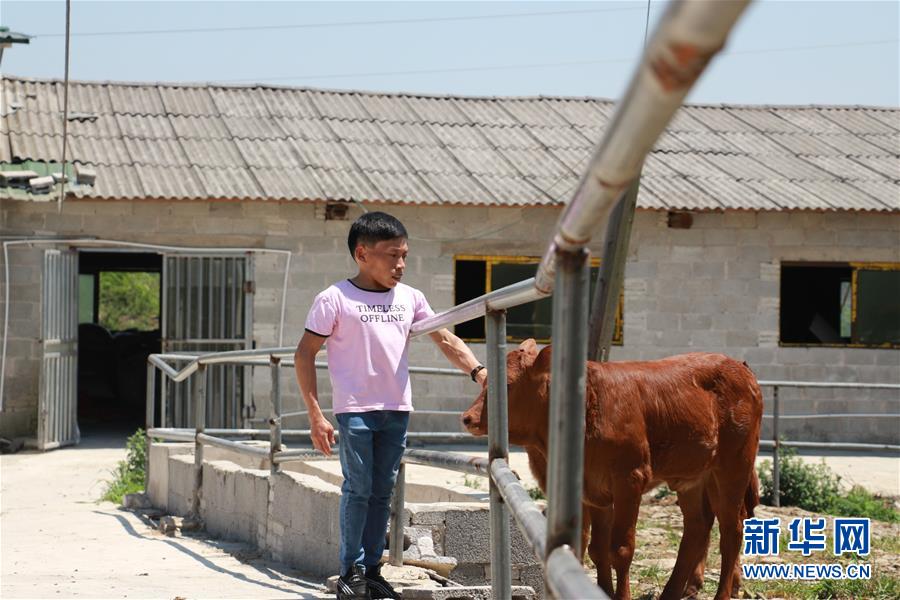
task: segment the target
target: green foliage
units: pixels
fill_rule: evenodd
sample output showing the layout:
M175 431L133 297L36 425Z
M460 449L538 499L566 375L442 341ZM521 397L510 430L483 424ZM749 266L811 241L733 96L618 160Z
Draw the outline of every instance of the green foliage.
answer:
M143 429L139 429L129 437L126 443L126 460L118 462L116 467L112 472L113 480L109 482L101 500L109 501L120 505L126 494L139 492L144 489L147 455L147 439Z
M668 485L663 484L657 488L654 494L654 498L658 500L671 496L676 493L667 486Z
M830 470L824 462L817 465L806 464L798 457L796 449L779 446L780 468L780 497L781 505L796 506L815 512L827 512L833 498L838 495L840 478ZM761 501L765 504L773 505L774 501L772 464L765 460L760 466L758 471L760 483Z
M158 273L142 272L101 272L100 278L99 323L112 331L122 331L128 329L135 329L143 331L158 329L160 308L159 300L160 278Z
M850 491L833 499L829 512L839 516L860 516L890 522L900 522L900 512L892 506L892 502L888 499L880 497L859 486L854 486Z
M545 500L546 498L543 492L539 487L535 486L526 489L530 498L535 501L540 500Z
M882 600L894 600L900 597L900 582L897 578L876 575L870 580L833 580L827 579L816 582L811 588L811 597L822 600L836 598L845 599L853 599L862 598Z
M891 522L900 522L900 511L894 508L890 500L878 496L859 486L855 486L848 492L840 492L840 478L823 461L819 464L807 464L800 459L795 449L779 446L780 466L780 500L782 506L795 506L814 512L831 514L839 516L866 517ZM763 461L758 468L761 502L770 505L774 504L773 475L773 467L771 461Z
M482 482L480 477L474 476L464 475L463 484L467 487L478 490L482 489Z

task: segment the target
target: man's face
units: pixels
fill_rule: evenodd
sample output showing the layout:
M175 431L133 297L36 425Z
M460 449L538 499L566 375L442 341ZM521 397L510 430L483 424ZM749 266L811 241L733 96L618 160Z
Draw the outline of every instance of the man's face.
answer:
M356 251L356 258L360 271L371 278L380 285L386 288L393 288L402 278L405 268L405 261L408 254L408 246L406 238L396 238L389 240L382 240L370 245L362 244L358 245Z

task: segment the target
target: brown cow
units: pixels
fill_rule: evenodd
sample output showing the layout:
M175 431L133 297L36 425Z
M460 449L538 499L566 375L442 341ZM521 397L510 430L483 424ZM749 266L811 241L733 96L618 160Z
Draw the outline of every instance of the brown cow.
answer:
M585 529L593 521L593 529L588 552L598 569L598 584L612 596L611 566L617 572L616 598L630 599L628 573L634 550L635 528L642 494L664 482L677 493L684 518L684 531L673 572L660 598L679 598L700 588L713 517L719 518L722 567L716 599L729 598L739 577L738 559L742 534L742 521L759 501L754 467L762 412L762 398L756 379L746 365L720 354L695 353L646 362L588 363L584 460ZM527 340L507 356L510 443L525 447L533 472L544 490L547 452L551 354L549 345L539 353L534 340ZM463 416L464 426L476 436L487 432L486 387Z

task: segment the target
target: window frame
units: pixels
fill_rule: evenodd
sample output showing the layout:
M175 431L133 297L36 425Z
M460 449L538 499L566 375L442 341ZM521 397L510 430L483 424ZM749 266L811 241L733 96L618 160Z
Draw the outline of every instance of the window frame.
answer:
M900 271L900 263L894 262L875 262L853 261L841 262L801 261L793 260L791 261L781 261L780 267L814 267L847 267L851 269L851 342L845 343L837 343L829 342L823 343L793 342L785 342L781 340L781 334L779 326L779 347L792 348L850 348L873 349L900 349L900 343L885 342L881 344L868 344L853 342L857 334L858 278L859 270L890 271ZM779 319L780 321L782 299L779 292Z
M454 266L454 298L456 298L457 281L455 275L457 261L485 261L485 277L484 288L487 294L494 290L491 285L492 267L496 264L539 264L543 258L538 256L508 255L457 254L453 256ZM624 346L624 284L620 291L614 326L614 334L612 342L613 346ZM485 343L487 338L475 338L461 337L462 340L468 343ZM590 257L590 268L599 268L602 260L598 257ZM538 344L551 344L551 338L544 339L534 338ZM507 334L507 342L516 342L521 340ZM617 330L619 336L614 335Z

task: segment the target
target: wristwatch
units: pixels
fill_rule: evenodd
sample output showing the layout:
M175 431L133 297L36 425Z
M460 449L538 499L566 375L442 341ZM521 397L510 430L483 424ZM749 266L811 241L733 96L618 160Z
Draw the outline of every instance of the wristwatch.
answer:
M478 373L482 370L486 368L484 365L479 365L472 369L471 373L470 371L470 376L473 382L477 382L476 377Z

